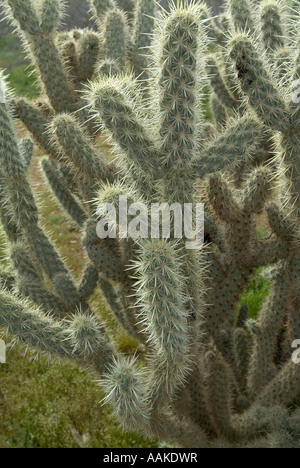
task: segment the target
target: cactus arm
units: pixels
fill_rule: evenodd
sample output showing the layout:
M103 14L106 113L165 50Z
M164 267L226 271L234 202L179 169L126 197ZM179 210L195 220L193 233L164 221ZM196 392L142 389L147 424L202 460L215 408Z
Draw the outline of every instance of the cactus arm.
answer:
M243 202L246 213L258 214L262 212L268 200L271 196L273 187L271 180L272 176L268 170L264 168L258 168L251 173L246 185L245 190L245 194Z
M36 224L38 217L36 205L25 175L25 167L23 159L20 154L15 133L10 115L8 104L0 103L0 128L1 126L0 138L2 150L1 155L1 177L4 185L5 195L14 211L15 217L17 224L28 227L32 224ZM2 80L1 75L0 80Z
M96 74L102 76L110 77L111 76L116 76L119 72L119 68L118 64L114 61L107 58L103 60L98 64Z
M81 83L91 80L96 69L100 51L100 40L98 35L92 32L88 32L82 36L78 42L77 51L77 80Z
M8 0L6 5L8 7L6 11L8 18L13 25L18 27L18 26L29 34L34 34L40 31L40 24L36 9L34 7L31 1L17 0Z
M146 333L158 356L155 356L152 374L153 382L152 398L155 406L161 404L164 398L171 396L177 386L181 384L184 378L189 363L188 314L185 308L184 285L180 276L180 264L177 258L176 249L170 244L159 240L146 242L142 247L139 263L137 265L138 278L137 303L141 310L141 319L144 325Z
M155 19L154 17L155 13L155 2L152 0L139 0L136 2L135 13L134 38L133 41L135 45L140 49L142 53L147 51L151 44L152 36L154 27Z
M218 128L222 128L222 127L226 126L227 118L228 118L225 106L223 106L223 105L219 99L215 94L211 94L211 106L215 122Z
M25 138L21 140L20 149L21 154L22 154L25 172L29 167L31 163L31 161L33 157L34 146L32 140L29 138Z
M206 204L205 209L205 236L207 236L207 241L210 242L212 241L220 250L222 252L224 252L225 248L225 244L224 237L222 231L215 218L208 204Z
M275 203L271 203L266 209L269 223L271 228L278 237L288 242L292 242L296 235L296 224L294 219L282 210Z
M208 367L207 402L208 410L212 423L217 434L225 436L229 440L235 436L235 432L232 426L231 418L232 410L231 378L229 367L221 356L211 350L207 355Z
M283 151L282 154L282 160L285 167L286 177L290 184L288 193L287 198L292 208L295 217L298 218L300 217L300 181L299 177L300 171L300 167L298 155L300 144L300 135L298 130L294 131L288 132L282 135L282 140L281 142Z
M188 202L190 197L188 187L183 187L184 182L180 176L183 171L189 171L191 167L191 162L194 156L196 144L195 134L200 118L195 107L195 94L197 89L200 66L198 54L200 46L200 26L197 14L200 12L196 9L183 19L180 15L180 10L167 18L163 27L157 38L159 72L158 76L159 96L159 109L161 117L159 124L159 132L162 143L161 150L163 167L167 168L168 172L165 182L167 191L166 196L169 201L171 193L174 201L180 196L174 191L185 193ZM174 184L171 183L174 177Z
M251 11L251 5L249 0L228 0L228 8L231 16L231 20L235 30L238 31L246 31L251 33L255 30L255 26Z
M242 217L242 212L240 207L234 197L233 193L231 192L229 187L219 174L217 174L210 177L209 182L209 190L208 194L210 201L212 207L217 215L223 222L236 223L238 219Z
M106 14L104 18L104 54L107 59L111 60L116 63L120 71L124 71L126 55L127 51L127 43L128 33L127 29L126 18L124 14L121 10L109 10Z
M148 77L148 72L146 71L149 61L148 57L152 40L155 21L155 1L151 0L139 0L136 2L135 13L135 18L133 38L133 53L132 62L135 76L140 78L139 79Z
M158 167L158 162L157 151L154 146L145 129L137 115L137 111L132 99L131 94L134 90L129 90L126 81L121 79L106 78L93 85L90 92L90 102L104 126L104 127L118 144L120 150L115 152L118 154L123 153L144 172L153 178L162 178L161 170Z
M8 239L12 243L17 242L22 234L21 230L17 224L12 214L12 209L9 202L6 198L5 191L5 184L0 179L0 196L1 216L1 220L3 228Z
M65 321L59 321L52 318L48 315L43 314L39 309L34 309L25 301L21 301L4 291L0 291L0 305L1 309L0 322L1 328L15 338L16 342L34 349L40 354L55 358L56 357L74 360L86 367L90 367L101 375L106 372L110 364L117 355L113 348L109 343L105 332L97 321L92 315L78 314L74 316L67 327Z
M15 280L15 285L22 296L30 299L36 304L43 307L47 311L53 312L57 316L61 317L65 315L65 307L58 297L46 290L42 277L42 273L36 264L30 259L28 249L24 242L22 232L16 224L13 216L4 199L3 199L5 191L1 187L0 201L2 205L1 212L1 217L2 225L9 240L11 245L9 250L10 258L12 264L17 273Z
M78 287L79 296L81 301L83 302L87 302L96 290L98 284L99 276L98 272L95 268L91 263L88 263L88 264L85 269L80 283Z
M253 267L266 266L275 263L279 260L284 260L289 254L289 247L288 243L284 240L270 239L266 239L262 242L257 242L255 245L255 253L251 263Z
M233 38L230 45L229 53L236 66L237 75L243 92L248 96L249 103L253 108L257 114L267 126L275 130L282 131L287 131L290 127L290 122L288 110L286 104L277 87L274 83L274 79L260 57L260 52L251 40L245 35L241 34Z
M53 132L53 140L57 145L58 149L63 151L65 155L82 175L93 181L100 181L108 176L108 170L105 161L101 154L97 154L94 149L88 138L85 134L83 130L74 118L66 114L60 114L52 121L49 131Z
M230 109L235 109L238 103L231 94L229 90L220 73L219 69L215 60L213 57L208 57L206 64L206 68L208 75L210 79L211 86L214 92L222 104L226 107Z
M72 277L70 273L59 254L52 243L42 229L35 225L31 230L24 232L26 241L34 255L36 259L52 282L58 295L68 308L72 307L78 300L78 293Z
M86 223L85 237L82 244L84 245L91 261L96 268L105 278L121 283L127 280L127 275L123 267L121 256L118 245L116 244L115 239L102 239L98 237L96 229L98 223L91 219Z
M50 123L50 120L43 116L41 111L35 104L30 102L25 99L21 98L14 101L14 106L17 117L21 120L32 135L39 146L45 151L54 159L60 159L60 156L55 148L47 131L48 127Z
M130 318L131 311L126 312L126 305L123 300L122 295L111 283L111 282L100 276L99 284L106 300L112 311L116 317L119 322L128 333L136 339L140 339L140 335L136 329L136 325Z
M273 359L276 349L276 341L284 321L287 309L288 300L287 297L287 280L284 268L280 268L278 272L276 280L274 284L272 294L270 295L261 312L255 329L253 350L251 356L248 377L248 390L250 395L254 397L271 381L276 371L274 367Z
M83 227L84 224L87 218L87 216L85 212L79 203L71 193L68 187L65 182L64 178L60 172L56 162L45 157L42 161L42 167L45 174L48 182L53 192L59 201L62 206L70 216L70 217L79 227Z
M234 331L234 350L235 360L237 371L237 378L239 386L242 392L244 392L246 388L246 381L248 372L249 358L249 340L247 332L244 328L236 328Z
M38 309L34 310L24 301L18 300L4 291L0 291L0 297L1 311L0 320L0 324L3 329L15 338L17 342L36 349L41 353L52 354L63 358L68 357L72 358L73 349L65 329L61 323L56 321L49 316L42 314Z
M42 31L47 32L51 32L59 28L63 15L64 6L64 1L60 0L43 0L41 15L40 26Z
M56 250L42 230L38 226L38 212L36 204L28 182L25 175L25 169L18 146L9 109L7 103L0 103L0 121L2 130L0 134L0 142L3 149L2 155L1 175L3 182L3 186L5 193L13 212L13 216L18 226L24 231L24 235L37 260L51 279L56 286L58 294L67 302L69 298L66 294L70 288L73 293L69 296L74 298L78 295L74 293L76 289L70 274ZM65 291L61 287L58 280L61 274L63 275Z
M65 69L67 73L68 77L75 87L78 83L78 58L75 39L67 35L67 37L58 37L57 42L57 46Z
M263 42L265 47L268 52L275 52L279 48L284 47L284 33L282 23L281 14L281 5L275 0L267 0L262 2L261 9L261 30L263 37Z
M207 434L197 425L190 421L186 421L182 418L178 417L167 410L163 412L153 412L150 423L152 431L149 434L160 440L165 440L169 438L174 441L180 447L194 448L201 447L205 448L210 446L209 440Z
M101 382L103 388L106 394L105 402L112 404L115 415L123 426L132 431L146 430L149 425L150 415L150 405L147 398L145 372L143 369L138 368L133 359L124 358L122 356L114 361L105 377Z
M55 45L53 37L53 31L56 26L57 20L60 13L58 10L60 7L58 1L46 0L43 5L44 9L42 12L42 22L37 18L35 10L32 5L31 1L23 0L9 0L9 4L11 8L9 11L13 20L26 32L26 41L31 52L32 57L36 63L43 84L46 90L52 105L57 112L70 111L74 110L75 97L67 77L58 51ZM21 21L23 15L22 11L31 11L26 22Z
M195 159L195 169L198 177L203 177L206 175L223 170L230 166L234 165L241 161L249 159L256 149L262 137L262 125L254 119L243 118L230 125L207 146L201 152Z
M257 402L263 406L268 407L279 405L289 406L293 402L295 395L299 395L300 373L299 365L294 363L290 358L282 368L266 387L262 390L261 394L257 398Z
M64 304L60 299L45 288L41 271L38 267L30 258L28 248L21 238L16 242L12 243L10 251L10 257L14 267L17 272L17 287L22 296L30 298L35 304L42 307L46 311L52 312L54 316L62 318L64 317L66 312Z
M113 0L88 0L89 4L90 4L90 8L94 18L97 22L99 26L99 28L102 28L103 24L103 17L109 10L116 9L117 7L117 3Z

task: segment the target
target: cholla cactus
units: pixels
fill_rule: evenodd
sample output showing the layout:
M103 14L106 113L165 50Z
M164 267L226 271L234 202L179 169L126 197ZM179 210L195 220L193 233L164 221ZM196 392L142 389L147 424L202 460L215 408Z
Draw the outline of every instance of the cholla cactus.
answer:
M97 129L91 120L81 93L88 81L95 77L138 68L137 75L141 75L141 62L146 78L147 57L146 44L150 42L154 19L154 0L143 0L137 3L135 15L136 20L133 28L129 27L126 16L117 6L115 2L90 1L91 9L100 31L76 30L65 33L59 32L59 26L63 20L64 10L64 0L44 0L38 5L26 0L1 1L9 19L19 34L30 59L35 66L38 79L44 92L41 98L33 102L22 98L13 100L14 112L25 125L40 148L51 158L43 161L42 166L50 187L62 206L76 224L82 227L92 210L89 201L94 198L101 181L113 181L117 176L118 168L106 161L99 149L94 147ZM74 140L74 131L77 135Z
M150 1L138 1L133 40L122 12L116 10L114 2L93 2L94 13L105 16L102 44L105 55L96 65L93 47L89 56L85 53L95 41L94 33L76 31L73 35L80 47L62 37L56 43L52 35L60 16L58 1L45 1L39 14L28 1L20 14L21 1L8 0L21 28L25 30L32 53L41 45L55 48L55 67L64 75L65 91L71 93L72 101L55 93L53 80L42 75L47 71L42 56L36 59L50 101L37 107L25 101L13 102L8 92L0 104L1 171L0 176L1 218L7 236L14 275L1 274L0 307L0 326L17 341L54 357L72 359L95 372L110 404L123 427L186 447L299 447L299 395L300 367L291 360L293 340L300 338L299 302L299 215L300 211L298 158L299 140L299 106L292 97L292 81L299 81L299 55L293 40L283 41L285 25L278 14L280 3L268 0L254 13L248 1L229 1L225 19L215 23L202 3L173 5L170 12L156 19L152 43L145 31L152 30L154 6ZM160 238L134 240L122 235L122 220L115 218L115 238L99 238L96 228L106 213L97 210L98 203L110 203L117 207L122 195L132 202L149 207L153 203L205 203L206 213L205 236L210 242L199 251L185 249L185 238L178 240ZM31 140L25 139L18 145L12 119L12 108L17 108L19 115L47 155L41 163L55 195L83 233L83 243L89 257L80 282L76 283L54 245L39 224L39 212L26 175L33 148ZM99 285L121 326L147 348L146 358L122 356L91 307L90 298ZM272 286L270 294L256 319L249 319L247 306L237 308L241 296L255 268L272 265ZM203 96L210 77L216 124L205 122L202 110ZM147 69L143 53L131 73L126 66L125 55L135 57L139 46L152 56ZM114 166L99 151L98 134L110 138ZM268 217L270 232L262 240L257 233L259 216L265 212ZM277 51L288 47L288 56L293 57L280 72L276 69ZM87 106L79 118L73 113L84 101ZM85 92L77 96L75 89L82 90L85 79L90 80ZM208 56L211 40L215 45ZM233 184L233 173L240 181ZM93 116L86 125L86 115ZM114 26L118 39L111 33ZM228 31L220 30L225 23Z

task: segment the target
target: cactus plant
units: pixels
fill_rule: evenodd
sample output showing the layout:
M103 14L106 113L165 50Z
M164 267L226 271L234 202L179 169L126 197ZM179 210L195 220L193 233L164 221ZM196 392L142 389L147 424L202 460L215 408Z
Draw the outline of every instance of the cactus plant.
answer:
M38 104L13 99L8 90L0 105L0 139L1 155L0 190L2 223L6 232L13 271L9 282L1 272L0 327L15 340L49 356L71 359L95 373L122 427L185 447L299 447L299 395L300 367L292 361L292 342L300 337L299 302L299 215L300 211L298 162L299 136L299 106L294 97L292 83L299 80L299 54L295 37L285 41L285 25L278 13L281 5L275 0L266 0L255 12L261 22L254 22L250 2L228 1L225 20L215 22L202 4L181 2L156 18L153 38L148 39L153 27L153 3L147 0L137 2L134 37L123 13L117 10L114 2L91 2L100 27L104 15L103 55L95 65L94 49L86 56L90 44L98 43L91 32L73 32L80 44L73 47L70 37L54 41L54 30L62 14L57 1L44 0L41 17L29 1L20 14L21 0L8 0L18 26L23 29L48 94ZM117 207L124 196L137 206L163 203L196 205L199 200L205 204L205 238L210 240L199 250L186 249L185 236L178 240L164 237L131 239L123 235L121 218L115 217L115 237L99 238L96 225L106 217L97 207L105 202ZM35 140L48 155L42 163L47 179L66 212L76 221L89 260L78 283L40 224L40 214L26 174L32 155L32 141L27 139L18 144L13 122L13 112L25 122ZM123 329L146 346L146 357L123 355L94 310L89 299L99 286ZM238 304L251 275L258 268L272 265L272 288L257 318L249 318L247 304L239 311ZM53 51L52 59L62 82L62 96L55 92L56 85L39 53L46 47ZM210 83L216 123L205 121L202 105L206 84ZM287 47L289 59L279 73L276 67L277 51ZM268 218L268 233L261 239L257 231L262 213ZM112 163L99 148L104 137L109 139ZM126 65L125 55L137 62L131 71ZM136 60L138 48L147 50Z

